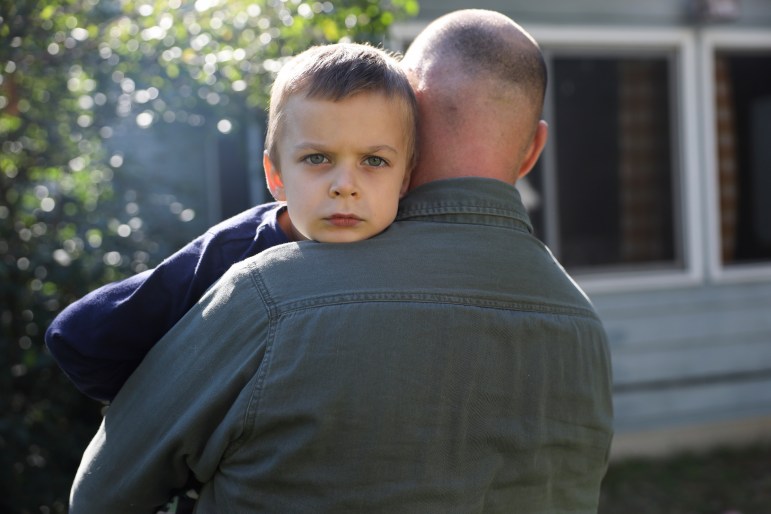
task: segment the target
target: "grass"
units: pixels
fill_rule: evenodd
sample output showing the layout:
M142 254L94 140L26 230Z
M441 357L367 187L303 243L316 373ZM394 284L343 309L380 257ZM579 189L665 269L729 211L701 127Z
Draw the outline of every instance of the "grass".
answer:
M771 442L740 448L723 448L704 453L688 453L665 458L635 458L611 463L602 487L599 514L771 514Z

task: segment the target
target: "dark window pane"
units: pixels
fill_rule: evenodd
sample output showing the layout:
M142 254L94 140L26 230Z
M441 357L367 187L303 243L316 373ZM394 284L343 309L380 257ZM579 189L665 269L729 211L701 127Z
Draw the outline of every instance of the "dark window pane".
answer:
M682 265L676 240L676 227L672 146L669 66L666 58L571 57L556 57L553 61L553 96L555 156L559 220L559 251L562 262L572 268L623 266L628 267L649 267L653 264L669 266Z
M715 59L715 67L718 161L720 199L722 256L724 263L746 263L771 260L771 143L771 54L718 52Z

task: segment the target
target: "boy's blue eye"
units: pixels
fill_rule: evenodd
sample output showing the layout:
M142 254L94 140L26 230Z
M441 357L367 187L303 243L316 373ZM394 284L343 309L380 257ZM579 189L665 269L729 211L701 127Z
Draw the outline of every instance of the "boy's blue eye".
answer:
M322 164L326 161L326 157L324 155L320 154L313 154L305 157L304 160L311 164L315 165Z
M365 161L366 165L375 167L379 167L384 166L388 163L382 158L377 156L370 156L365 159Z

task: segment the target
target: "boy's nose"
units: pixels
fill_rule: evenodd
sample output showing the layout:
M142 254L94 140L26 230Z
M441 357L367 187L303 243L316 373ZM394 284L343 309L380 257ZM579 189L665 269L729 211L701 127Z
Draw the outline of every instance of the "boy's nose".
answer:
M358 189L355 183L354 170L349 166L341 166L339 171L335 176L330 187L329 194L332 197L339 197L356 196L359 194Z

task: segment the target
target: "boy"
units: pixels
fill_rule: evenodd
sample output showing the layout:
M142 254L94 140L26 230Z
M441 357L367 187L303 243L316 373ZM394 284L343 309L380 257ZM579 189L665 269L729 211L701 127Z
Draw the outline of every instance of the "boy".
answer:
M46 332L45 340L53 356L81 391L97 400L110 401L153 344L158 341L232 264L281 243L306 239L322 242L352 242L368 238L384 230L395 218L399 198L405 193L415 158L416 107L414 94L396 59L380 49L358 44L338 44L311 48L295 57L281 70L273 86L270 103L264 167L268 189L278 202L257 206L219 224L165 260L156 268L96 290L62 311Z
M278 202L257 206L215 226L155 268L96 290L65 309L47 329L45 341L58 363L81 391L98 400L111 401L151 347L194 305L204 292L233 264L278 244L307 239L331 243L360 241L382 232L395 218L399 199L406 191L415 159L416 104L414 94L396 59L382 50L359 44L338 44L311 48L292 59L277 76L271 94L264 166L268 189Z

